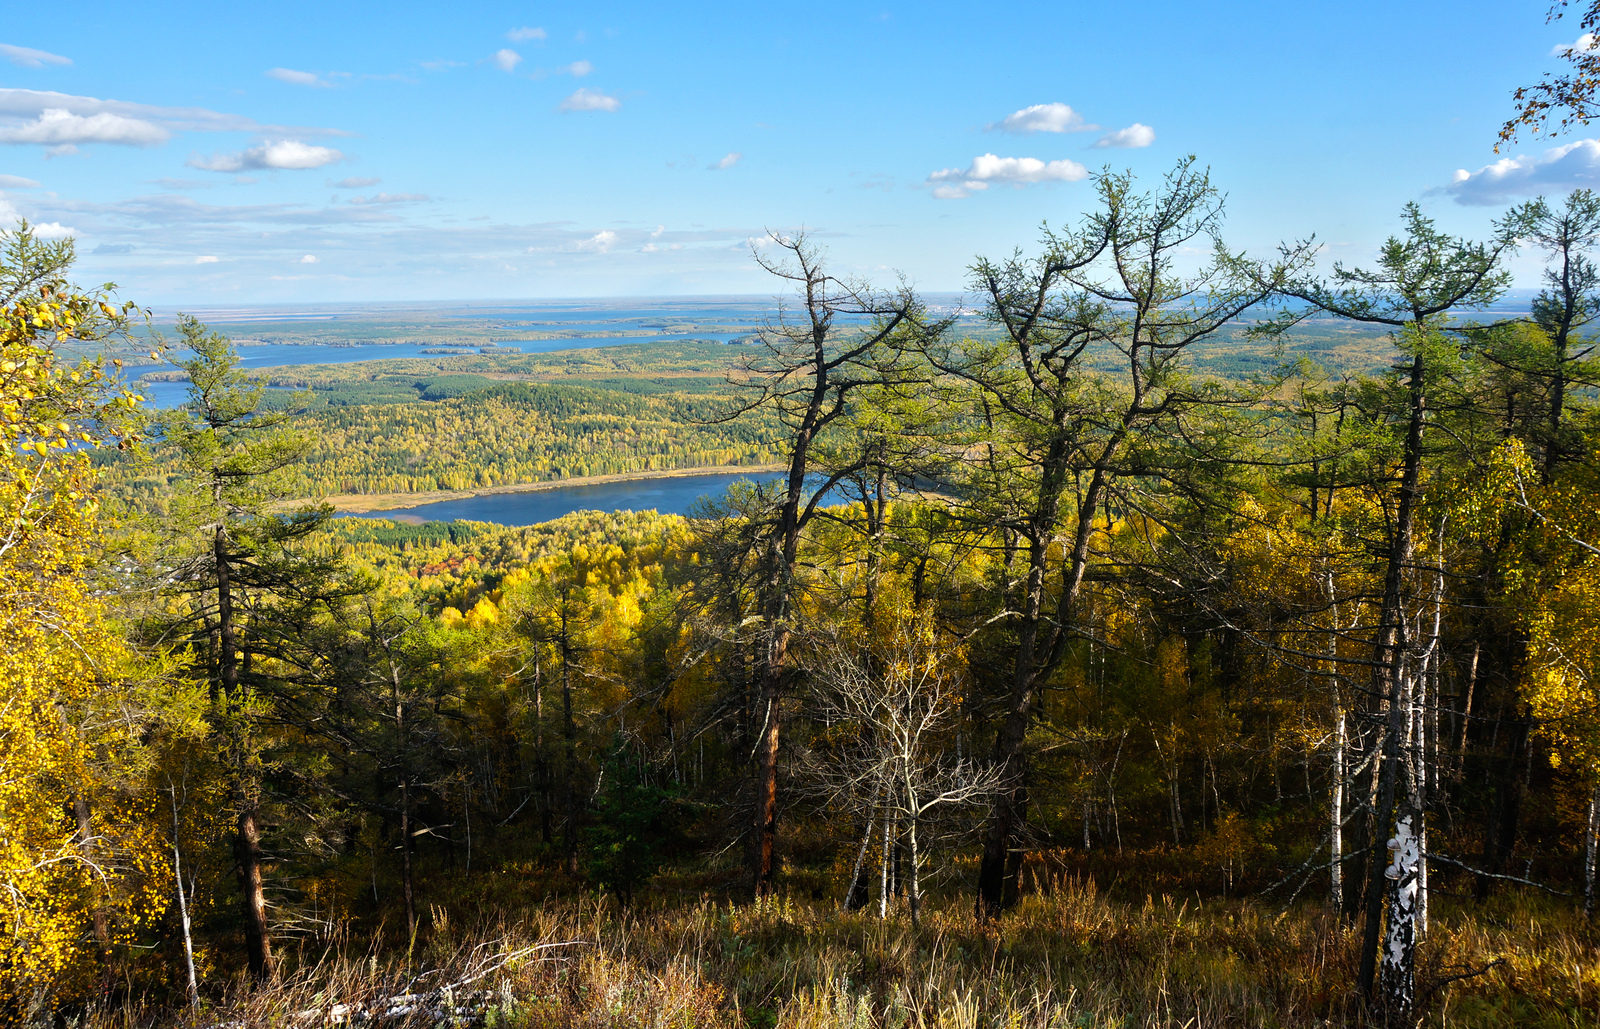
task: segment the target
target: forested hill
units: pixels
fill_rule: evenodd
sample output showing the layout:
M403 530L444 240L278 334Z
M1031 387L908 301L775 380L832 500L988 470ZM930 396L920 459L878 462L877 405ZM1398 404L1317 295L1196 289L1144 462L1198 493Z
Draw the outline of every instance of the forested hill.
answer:
M697 378L683 390L677 380L660 378L590 385L495 380L472 374L444 374L420 379L384 372L330 377L292 371L271 376L271 382L316 384L308 408L294 423L318 440L313 451L289 471L289 490L300 497L458 490L627 472L709 466L751 466L770 461L778 431L773 418L755 413L724 421L716 417L731 405L723 390ZM111 454L106 459L115 487L136 497L157 498L175 472L157 451L153 467Z

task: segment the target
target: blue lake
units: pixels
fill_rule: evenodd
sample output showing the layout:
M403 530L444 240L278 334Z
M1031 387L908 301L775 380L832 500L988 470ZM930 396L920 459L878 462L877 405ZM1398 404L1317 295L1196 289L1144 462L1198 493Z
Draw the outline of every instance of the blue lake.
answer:
M512 526L525 526L549 521L577 511L655 510L665 514L687 514L697 499L719 495L738 480L772 481L780 477L773 473L736 472L621 481L601 484L557 487L534 491L483 495L390 511L339 515L343 517L382 518L412 522L465 520L490 522Z

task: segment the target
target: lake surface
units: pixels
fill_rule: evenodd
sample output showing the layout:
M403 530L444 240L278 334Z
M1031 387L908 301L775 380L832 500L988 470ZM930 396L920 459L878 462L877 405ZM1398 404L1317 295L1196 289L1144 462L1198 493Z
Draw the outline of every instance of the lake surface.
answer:
M534 491L484 495L389 511L339 515L343 517L381 518L410 521L434 521L473 520L518 527L543 523L577 511L655 510L664 514L686 514L701 497L721 495L734 482L745 480L765 482L780 478L776 473L733 472L622 481L592 485L564 486Z

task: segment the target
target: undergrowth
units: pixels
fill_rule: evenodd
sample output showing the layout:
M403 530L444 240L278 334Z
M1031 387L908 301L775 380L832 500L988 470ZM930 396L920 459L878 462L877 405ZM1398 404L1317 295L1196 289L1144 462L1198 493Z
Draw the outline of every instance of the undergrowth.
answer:
M542 902L514 918L469 923L441 908L413 954L361 952L337 943L272 983L252 990L239 983L193 1010L134 1004L80 1019L85 1029L135 1029L163 1025L269 1028L340 1023L351 1010L380 1010L394 995L416 996L454 984L436 1004L385 1024L484 1024L498 1028L635 1027L642 1029L946 1029L1075 1027L1161 1029L1356 1026L1366 1024L1353 997L1359 934L1319 907L1306 906L1284 915L1254 901L1153 896L1131 903L1109 899L1082 881L1069 880L1028 895L998 924L976 920L967 902L952 899L924 910L921 928L789 897L741 905L707 899L623 909L604 897ZM1420 949L1419 994L1428 994L1428 1026L1600 1027L1600 951L1595 930L1568 908L1538 897L1507 895L1483 905L1436 904L1428 939ZM517 960L492 968L504 955L540 945Z

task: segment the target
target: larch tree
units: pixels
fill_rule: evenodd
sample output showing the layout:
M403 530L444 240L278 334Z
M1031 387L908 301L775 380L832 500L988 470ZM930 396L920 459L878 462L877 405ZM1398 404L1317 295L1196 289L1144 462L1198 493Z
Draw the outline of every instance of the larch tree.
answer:
M1393 384L1392 457L1385 481L1383 537L1375 547L1382 555L1384 577L1375 624L1370 627L1369 710L1382 720L1370 792L1374 801L1366 831L1372 845L1387 837L1392 862L1380 875L1374 867L1367 873L1359 985L1363 997L1371 994L1375 982L1380 934L1388 911L1379 1005L1392 1025L1409 1024L1415 995L1415 951L1419 916L1426 906L1426 774L1412 749L1422 702L1423 663L1437 656L1437 637L1428 633L1421 606L1426 585L1416 571L1417 547L1427 532L1422 509L1427 488L1428 424L1433 416L1432 398L1440 380L1459 359L1461 340L1446 333L1454 326L1453 311L1487 306L1503 292L1510 278L1500 265L1528 224L1527 211L1518 208L1499 223L1490 243L1475 243L1442 234L1414 202L1403 210L1404 234L1387 239L1372 270L1335 265L1331 281L1311 280L1285 286L1279 291L1310 306L1284 318L1290 324L1317 310L1362 323L1390 326L1403 359Z
M1270 296L1305 265L1310 248L1294 249L1266 268L1226 249L1219 236L1224 199L1192 158L1180 163L1154 192L1138 193L1130 175L1104 174L1098 178L1099 206L1073 231L1045 233L1043 254L1035 259L981 260L973 267L973 289L982 295L999 342L969 340L929 350L929 357L953 384L950 401L984 414L966 448L980 455L961 489L965 519L998 531L1001 621L1007 636L1004 681L992 684L999 722L992 756L1006 783L992 802L977 888L979 913L997 916L1014 890L1027 795L1025 743L1039 695L1076 641L1094 638L1081 601L1087 574L1106 530L1105 509L1110 503L1136 504L1125 488L1139 472L1130 455L1140 441L1164 430L1172 434L1195 411L1244 399L1186 374L1184 358L1248 309ZM1194 248L1209 248L1209 260L1192 275L1179 271L1180 259Z
M246 955L251 975L260 980L273 974L273 955L264 875L263 796L267 771L265 726L274 702L276 651L296 645L298 616L283 617L287 609L304 610L350 590L337 580L338 562L308 550L306 543L332 513L326 506L306 506L289 514L276 514L276 505L290 500L282 473L305 455L312 442L288 424L288 412L265 407L266 387L241 369L231 341L188 316L179 316L179 343L193 355L177 363L190 377L189 402L164 418L161 443L176 452L181 471L164 530L168 538L152 574L171 605L151 614L143 630L147 642L162 646L191 645L202 663L196 670L211 686L213 727L229 773L232 799L234 872L240 890Z
M834 485L869 465L871 455L861 451L840 466L824 467L819 460L826 435L845 424L852 406L867 389L907 387L925 378L906 345L914 333L929 332L920 303L909 287L886 293L828 273L820 250L803 236L770 236L777 258L756 249L761 267L794 287L798 306L781 305L778 316L761 330L761 350L743 367L741 383L753 391L727 418L755 409L770 409L784 429L784 477L768 508L755 516L744 553L735 558L734 578L749 576L758 626L755 710L755 793L748 855L755 894L770 894L778 868L778 766L785 709L785 684L794 671L789 649L798 627L796 571L802 535Z

